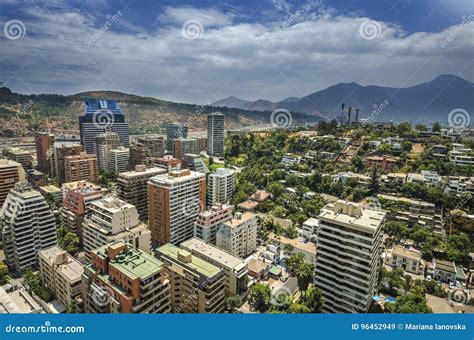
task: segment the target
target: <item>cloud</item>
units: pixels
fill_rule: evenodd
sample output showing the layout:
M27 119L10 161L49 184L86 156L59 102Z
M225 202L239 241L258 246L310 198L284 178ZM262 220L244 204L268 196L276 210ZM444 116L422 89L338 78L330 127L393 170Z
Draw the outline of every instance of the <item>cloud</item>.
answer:
M166 23L173 23L182 24L190 20L196 20L200 22L204 27L215 26L223 26L228 25L232 23L232 15L226 14L215 8L208 8L204 9L189 7L167 7L165 10L164 15L159 19Z

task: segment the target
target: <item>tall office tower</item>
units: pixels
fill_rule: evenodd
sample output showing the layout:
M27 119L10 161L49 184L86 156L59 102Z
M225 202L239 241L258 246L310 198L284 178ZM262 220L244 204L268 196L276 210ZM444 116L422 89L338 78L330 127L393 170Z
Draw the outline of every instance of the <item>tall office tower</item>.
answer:
M98 162L96 156L92 154L87 154L82 151L79 155L67 156L64 159L64 182L73 182L77 181L84 180L92 182L97 182L99 179Z
M178 122L174 122L166 125L166 134L167 140L166 147L168 151L172 150L172 141L177 138L187 138L188 132L188 128L186 127L182 124Z
M198 154L199 152L198 143L197 139L189 138L177 138L173 140L172 145L172 149L173 157L182 160L185 154Z
M224 153L224 115L218 112L214 112L207 116L207 152L209 156L223 157Z
M258 225L257 216L251 213L247 212L243 214L239 212L235 214L235 217L231 220L224 223L223 224L218 231L216 237L216 245L220 248L236 256L245 257L255 251L257 247L257 233Z
M152 159L152 163L154 166L166 169L169 172L175 171L179 171L181 168L181 160L175 158L170 155L165 155L164 157L160 158L154 158Z
M25 182L19 182L11 189L3 206L0 212L0 227L7 265L14 270L18 272L36 265L37 261L37 252L55 245L56 241L56 236L55 219L44 197Z
M137 165L134 171L131 171L119 173L116 183L117 183L117 193L119 198L135 206L139 214L140 220L148 220L148 192L147 183L150 178L158 175L166 173L166 170L161 168L148 168L144 165Z
M110 173L117 174L121 172L124 172L129 170L129 156L130 158L129 149L127 148L121 147L119 148L110 150L109 153L109 167L108 172Z
M338 200L334 203L328 204L322 208L318 217L319 223L319 230L317 235L318 249L316 256L316 286L321 290L324 300L323 312L335 313L367 312L376 286L381 254L382 230L385 223L385 212L364 209L360 204L342 200Z
M51 174L56 177L57 183L61 185L66 182L65 175L65 158L68 156L75 156L80 154L83 150L83 146L76 144L72 142L55 142L53 146L54 174Z
M79 305L82 300L81 293L81 277L83 273L83 265L65 251L57 246L54 246L38 252L38 267L41 280L44 286L52 291L57 301L63 305L66 308L75 300Z
M195 222L194 227L194 237L201 239L210 244L216 245L216 236L217 232L224 223L232 219L232 206L224 204L224 205L220 204L213 206L208 210L201 212L198 216Z
M194 172L187 170L181 170L150 178L148 185L149 213L149 223L153 241L162 245L169 242L177 244L194 236L194 223L199 213L204 210L206 185L205 174Z
M26 171L33 168L33 152L25 150L25 149L14 147L16 148L11 148L5 149L4 153L6 158L14 161L21 164L24 170Z
M218 168L215 173L211 173L208 177L208 182L207 203L209 207L218 203L226 203L234 193L235 181L234 170L226 168Z
M87 182L72 182L77 184L75 188L68 189L64 198L61 213L61 224L66 228L77 234L82 238L82 224L87 213L90 202L103 198L103 193L101 189ZM64 191L64 184L63 186L63 193Z
M109 158L109 154L110 150L117 149L120 147L120 139L118 134L108 129L106 132L98 134L95 139L95 153L98 159L99 170L105 172L110 172Z
M135 140L133 140L130 145L129 148L129 154L130 152L129 158L130 168L133 169L138 165L147 165L151 163L151 159L148 156L148 149L144 144L140 143Z
M93 99L88 99L84 101L84 116L79 117L81 142L86 152L91 154L95 151L94 146L96 136L110 129L113 132L117 133L119 136L121 144L125 147L129 147L129 127L127 122L125 122L125 117L117 102L115 100Z
M219 313L223 312L225 305L225 284L224 271L212 264L192 255L189 251L177 247L169 243L158 248L156 253L158 258L163 262L163 270L169 280L170 284L171 308L173 313Z
M82 277L82 294L84 301L86 313L169 313L171 300L170 293L170 285L162 273L163 263L151 255L138 249L131 244L119 241L102 246L92 251L91 256L91 262L86 265Z
M89 213L84 220L82 227L83 244L87 259L90 259L90 252L94 249L102 246L111 242L120 240L131 243L136 247L146 252L150 252L151 248L150 232L145 224L140 223L137 210L134 206L117 198L111 197L107 197L102 199L91 202L89 206Z
M191 239L183 242L180 246L181 248L190 252L191 254L224 270L225 284L226 296L233 296L237 295L242 296L247 290L247 277L248 271L247 264L244 260L225 251L196 238Z
M54 139L54 135L47 133L40 133L35 136L35 142L37 158L37 166L38 170L46 174L49 170L47 155L48 150L53 147Z
M165 142L164 138L160 136L150 135L146 135L137 138L137 142L140 143L146 147L148 151L148 157L163 157L165 154Z
M4 159L0 159L0 209L3 204L10 190L14 187L16 182L21 182L26 181L25 172L22 166L18 163L11 160Z

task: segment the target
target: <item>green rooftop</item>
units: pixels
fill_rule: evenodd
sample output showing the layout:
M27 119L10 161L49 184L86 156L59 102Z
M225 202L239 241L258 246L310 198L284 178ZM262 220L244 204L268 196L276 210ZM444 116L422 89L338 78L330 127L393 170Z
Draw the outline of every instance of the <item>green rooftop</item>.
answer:
M218 274L223 270L193 255L189 252L174 245L170 243L162 246L157 249L158 254L162 255L176 261L182 266L187 267L192 270L197 272L202 275L208 278L211 278ZM189 262L184 261L178 258L178 252L180 256L188 257L192 260Z

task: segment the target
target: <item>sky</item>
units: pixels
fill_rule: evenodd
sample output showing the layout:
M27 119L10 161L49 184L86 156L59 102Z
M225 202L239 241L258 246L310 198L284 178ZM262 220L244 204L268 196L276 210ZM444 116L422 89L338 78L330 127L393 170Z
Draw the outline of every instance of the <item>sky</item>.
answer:
M207 104L231 95L248 100L265 99L276 101L292 96L302 97L336 84L354 82L364 85L406 87L429 81L441 74L454 74L474 82L474 1L466 0L293 0L193 1L119 0L115 1L97 0L28 0L24 1L0 0L0 82L17 93L48 93L71 94L95 90L112 90L179 102Z

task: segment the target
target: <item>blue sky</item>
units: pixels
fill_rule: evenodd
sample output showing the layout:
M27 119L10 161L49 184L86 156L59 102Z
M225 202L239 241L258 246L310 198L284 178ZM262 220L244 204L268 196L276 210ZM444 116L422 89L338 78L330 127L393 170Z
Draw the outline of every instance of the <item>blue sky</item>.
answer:
M409 86L428 81L443 73L457 74L473 82L474 2L466 0L350 0L328 1L324 0L194 1L133 1L79 0L21 1L3 0L0 4L0 58L0 80L14 91L22 93L55 93L70 94L92 90L114 90L182 102L199 103L212 102L231 95L250 100L260 99L279 100L289 96L301 97L340 82L357 82L363 85Z

